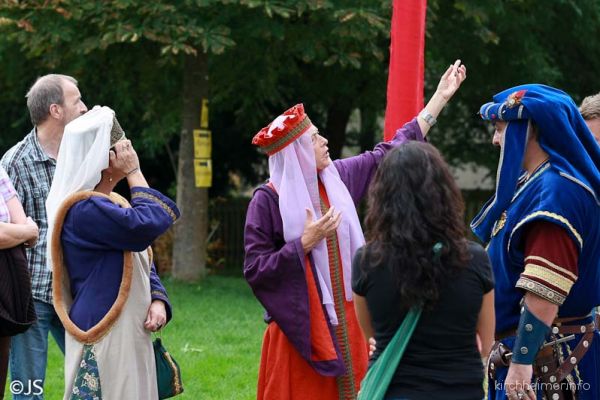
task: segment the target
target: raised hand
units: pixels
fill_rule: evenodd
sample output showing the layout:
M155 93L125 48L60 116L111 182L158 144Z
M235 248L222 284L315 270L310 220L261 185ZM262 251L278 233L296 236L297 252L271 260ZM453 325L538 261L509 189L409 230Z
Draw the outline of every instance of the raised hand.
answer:
M461 85L466 78L466 65L461 65L461 61L459 58L455 63L448 68L442 76L439 83L437 88L437 92L447 101L451 98Z
M306 253L310 252L322 239L334 233L341 223L341 212L335 213L335 208L333 205L319 220L313 221L313 214L310 209L306 209L306 219L304 231L301 238L302 245L305 252Z
M466 67L462 65L460 60L456 60L454 64L449 67L444 73L441 78L436 91L427 104L424 110L423 109L424 114L420 114L418 120L419 127L423 136L426 136L430 129L435 124L435 120L445 106L461 85L466 78Z
M115 144L115 151L110 150L110 165L112 169L113 178L117 181L126 176L133 171L139 170L140 165L138 157L136 152L132 145L130 140L121 140Z

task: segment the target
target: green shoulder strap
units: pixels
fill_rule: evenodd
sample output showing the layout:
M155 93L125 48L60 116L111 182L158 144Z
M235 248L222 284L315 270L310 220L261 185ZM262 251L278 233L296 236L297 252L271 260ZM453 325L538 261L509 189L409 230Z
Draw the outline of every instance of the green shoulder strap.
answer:
M413 333L421 315L421 307L413 307L408 313L394 336L386 348L380 355L376 362L369 369L361 384L358 400L383 400L393 376Z

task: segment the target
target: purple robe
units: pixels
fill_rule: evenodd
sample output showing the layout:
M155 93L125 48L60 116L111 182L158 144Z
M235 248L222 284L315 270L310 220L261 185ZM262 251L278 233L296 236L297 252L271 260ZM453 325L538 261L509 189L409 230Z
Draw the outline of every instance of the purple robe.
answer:
M311 353L310 322L308 292L304 267L305 256L300 237L287 243L284 241L283 224L279 209L278 196L264 185L256 190L248 208L244 234L245 248L244 274L255 295L265 309L265 322L275 321L298 352L322 375L335 376L344 373L344 366L338 351L338 360L312 362ZM379 143L374 149L353 157L333 161L342 181L346 186L356 206L365 195L378 165L389 150L409 140L424 140L416 118L398 130L390 142ZM335 344L335 335L331 334L332 338Z
M81 329L85 331L96 325L108 311L116 300L123 275L124 251L143 252L174 223L173 217L179 218L179 211L174 202L159 192L149 188L133 187L132 192L131 208L123 208L104 197L92 197L78 202L71 207L66 216L61 236L65 263L68 271L73 301L69 314L72 321ZM165 303L168 321L172 315L171 305L153 263L150 276L151 296L152 300L160 300Z

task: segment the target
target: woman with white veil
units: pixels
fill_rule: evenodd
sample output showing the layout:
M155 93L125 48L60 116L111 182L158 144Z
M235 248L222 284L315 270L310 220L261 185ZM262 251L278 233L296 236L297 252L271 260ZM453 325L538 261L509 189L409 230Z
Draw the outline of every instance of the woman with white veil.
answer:
M141 172L137 155L117 123L112 110L107 107L98 107L67 125L58 155L56 171L46 204L49 222L50 251L54 277L53 287L54 305L66 331L65 368L65 399L158 399L155 363L150 333L159 329L170 319L171 312L166 293L157 276L152 262L151 243L171 226L180 215L175 203L159 192L150 188ZM117 183L126 177L131 191L131 204L112 191Z

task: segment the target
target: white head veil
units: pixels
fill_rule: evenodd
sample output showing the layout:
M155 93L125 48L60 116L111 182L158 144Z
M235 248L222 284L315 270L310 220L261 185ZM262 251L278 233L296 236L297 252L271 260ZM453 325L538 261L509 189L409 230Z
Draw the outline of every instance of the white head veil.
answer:
M109 167L110 136L113 120L115 114L113 110L107 107L96 106L90 111L66 125L58 154L55 173L46 203L48 226L47 239L51 240L54 227L55 216L61 203L70 195L77 192L94 189L101 179L101 171ZM47 256L48 264L51 269L50 245L47 245Z

